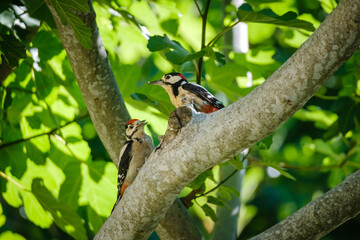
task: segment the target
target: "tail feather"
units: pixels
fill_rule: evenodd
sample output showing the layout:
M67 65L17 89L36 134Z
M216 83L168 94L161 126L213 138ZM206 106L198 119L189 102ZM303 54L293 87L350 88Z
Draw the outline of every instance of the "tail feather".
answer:
M112 209L111 213L112 213L117 205L120 201L125 191L128 186L129 185L124 182L122 186L121 187L121 188L117 195L117 199Z
M216 111L220 109L208 104L203 104L205 105L202 105L200 110L202 111L200 112L207 113L211 113Z

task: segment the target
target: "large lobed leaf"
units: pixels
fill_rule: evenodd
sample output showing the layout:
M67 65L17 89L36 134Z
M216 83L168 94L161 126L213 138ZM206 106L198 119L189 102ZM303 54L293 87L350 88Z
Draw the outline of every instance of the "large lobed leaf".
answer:
M76 239L87 239L86 232L81 219L74 210L73 210L68 206L64 204L59 203L52 195L39 178L35 178L32 183L32 191L36 198L44 209L50 213L55 222L61 229L69 234Z
M193 53L191 53L188 51L177 41L169 39L166 34L163 36L156 35L150 37L147 45L148 49L152 52L160 51L164 51L167 59L171 62L177 65L180 65L186 62L194 60L199 58L205 56L212 58L216 60L221 64L225 64L224 55L218 52L216 52L210 47L205 47L200 51Z
M255 12L249 4L242 4L239 8L237 12L238 20L244 22L265 23L269 24L273 24L281 26L293 27L303 29L309 31L316 31L312 23L302 20L296 19L297 15L296 13L290 11L280 16L275 13L270 9L265 9L258 12Z

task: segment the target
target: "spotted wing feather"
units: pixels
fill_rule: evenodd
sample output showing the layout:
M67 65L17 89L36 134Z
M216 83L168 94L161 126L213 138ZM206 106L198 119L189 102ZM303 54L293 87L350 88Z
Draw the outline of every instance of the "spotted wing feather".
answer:
M208 91L203 87L199 85L190 83L185 83L187 84L183 84L182 87L183 89L192 93L196 95L211 105L218 109L224 108L224 105L218 100Z
M118 178L117 189L118 187L117 195L117 199L112 210L113 211L116 205L117 205L121 198L122 197L120 193L121 188L124 182L131 159L132 158L131 153L131 149L133 141L126 141L126 142L121 150L120 157L120 159L118 169Z

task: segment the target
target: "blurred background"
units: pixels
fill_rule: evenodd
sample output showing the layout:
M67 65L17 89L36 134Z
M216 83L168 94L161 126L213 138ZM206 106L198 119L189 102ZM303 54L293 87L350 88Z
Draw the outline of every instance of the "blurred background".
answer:
M2 0L0 4L0 52L1 56L0 117L0 204L0 239L84 239L93 237L109 215L116 198L116 169L95 131L51 15L42 0ZM188 207L207 239L218 239L214 230L235 223L237 239L246 239L267 229L337 185L349 175L360 168L360 54L358 50L326 83L307 104L270 136L248 149L236 159L215 167L201 175L184 189L180 196L185 198L194 190L198 190ZM203 11L207 1L170 1L94 0L93 3L102 40L127 108L132 118L146 119L149 123L146 130L157 146L159 135L164 135L169 115L174 109L165 91L159 87L147 85L148 81L159 80L164 74L174 70L182 72L189 81L196 82L196 68L192 61L179 62L165 54L178 49L166 46L160 51L154 50L149 42L157 43L153 36L159 35L192 53L201 51L202 21L199 10ZM240 12L238 8L242 1L226 1L212 0L208 11L205 43L212 43L204 59L201 84L214 94L226 106L240 99L262 83L286 61L312 33L311 26L316 29L338 3L334 0L247 0L252 8L248 11L264 15L264 24L247 21L225 32L226 27L236 22ZM359 239L360 218L357 217L345 223L322 239ZM150 239L159 239L154 233ZM281 21L275 22L269 16Z

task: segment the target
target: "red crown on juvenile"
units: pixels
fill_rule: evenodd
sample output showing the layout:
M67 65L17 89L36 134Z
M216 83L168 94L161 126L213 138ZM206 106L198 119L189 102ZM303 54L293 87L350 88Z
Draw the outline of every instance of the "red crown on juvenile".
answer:
M128 121L125 125L125 126L129 126L128 125L133 123L139 119L132 119Z
M182 79L186 80L186 79L182 74L178 73L177 75L181 77Z

